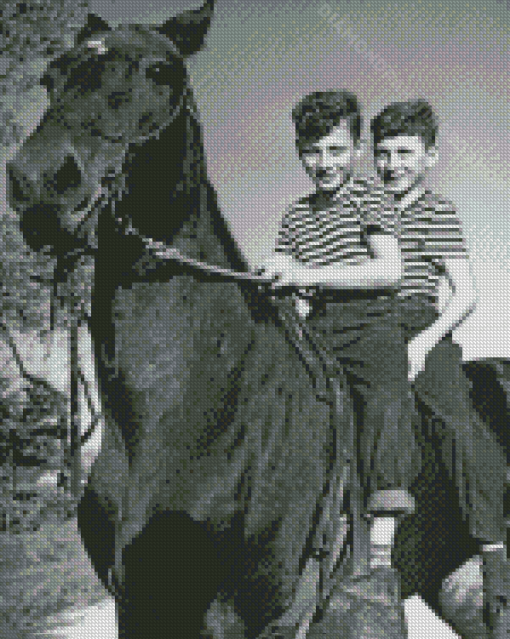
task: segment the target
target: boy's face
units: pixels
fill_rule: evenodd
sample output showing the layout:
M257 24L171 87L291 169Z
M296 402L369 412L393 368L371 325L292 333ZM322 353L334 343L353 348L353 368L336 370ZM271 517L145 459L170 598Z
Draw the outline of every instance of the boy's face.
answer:
M397 135L399 136L384 138L374 147L374 159L377 172L379 176L383 181L387 190L396 195L403 195L422 183L430 167L434 165L437 158L435 147L426 148L423 139L417 135Z
M342 121L337 127L333 128L329 134L314 142L308 143L300 147L300 158L308 175L314 182L318 190L327 191L333 191L339 188L349 179L355 158L359 153L359 147L354 144L349 127L346 121Z

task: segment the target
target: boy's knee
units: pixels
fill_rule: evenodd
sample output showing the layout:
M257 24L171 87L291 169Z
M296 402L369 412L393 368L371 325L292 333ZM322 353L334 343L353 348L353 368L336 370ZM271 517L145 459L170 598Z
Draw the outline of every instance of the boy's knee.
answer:
M411 493L405 489L399 488L397 489L381 489L372 492L368 500L366 510L368 514L391 514L396 515L398 514L409 515L414 513L416 508L415 500Z

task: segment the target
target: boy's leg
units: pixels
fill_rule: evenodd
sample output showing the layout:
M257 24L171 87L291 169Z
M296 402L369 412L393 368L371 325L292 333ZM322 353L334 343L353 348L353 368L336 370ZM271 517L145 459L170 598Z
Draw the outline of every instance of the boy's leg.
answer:
M353 402L355 424L353 437L342 432L338 434L341 442L351 438L356 465L356 475L363 495L361 511L369 514L372 568L391 565L391 550L396 529L402 515L414 512L414 499L407 490L419 470L421 457L418 453L411 421L411 409L414 404L411 400L409 391L407 350L399 323L394 313L394 302L391 298L378 297L340 307L332 331L327 330L328 345L339 368L340 377L345 376ZM351 497L357 502L356 492L351 485Z
M503 515L503 501L507 466L503 451L475 411L471 401L469 383L462 369L462 353L460 348L447 338L435 347L428 357L425 371L418 376L415 387L418 395L430 411L431 436L441 452L443 460L458 491L461 509L469 524L471 535L479 541L483 562L486 619L491 639L510 638L510 568L508 563L506 546L503 541L506 537Z
M429 434L440 451L442 459L459 494L460 506L469 525L471 535L483 544L497 544L503 541L505 533L503 514L504 487L506 482L507 466L505 455L492 434L481 420L471 401L469 382L462 369L462 350L448 338L438 344L428 355L425 371L418 376L415 383L416 393L425 406L428 414Z
M327 349L331 367L336 366L340 377L345 376L354 403L356 454L362 487L369 501L366 505L371 514L413 512L414 500L407 490L420 469L420 458L411 417L414 409L408 381L408 358L395 300L388 296L359 296L348 302L327 305L326 311L315 316L309 322L310 329ZM339 433L339 437L345 439L345 433Z
M341 636L384 636L390 639L401 639L406 636L404 611L401 603L398 573L391 567L391 552L395 531L402 516L414 510L414 501L407 489L419 469L411 426L407 352L400 330L391 317L392 300L377 299L364 306L359 304L359 325L356 330L354 313L343 312L344 328L341 335L338 322L329 346L334 350L335 358L346 378L354 406L355 429L354 433L356 468L363 498L358 500L355 489L350 498L361 502L361 511L369 515L369 544L373 570L365 571L354 564L352 574L347 578L341 571L336 579L327 605L321 616L310 628L308 635L311 639Z
M408 363L407 350L402 333L395 320L387 301L373 303L369 316L370 321L366 324L359 341L351 351L357 350L358 357L351 360L356 364L349 369L354 391L358 396L358 461L361 481L367 498L366 510L371 519L370 540L371 564L373 568L391 565L391 555L396 529L401 517L414 511L414 500L408 489L420 469L420 457L413 428L412 417L414 403L411 399L408 377Z

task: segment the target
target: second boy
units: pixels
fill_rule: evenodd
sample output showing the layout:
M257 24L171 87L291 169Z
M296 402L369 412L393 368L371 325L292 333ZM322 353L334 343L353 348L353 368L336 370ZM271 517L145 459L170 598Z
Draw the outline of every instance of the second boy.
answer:
M396 203L395 217L404 259L404 275L399 293L401 318L416 377L415 392L430 412L429 436L434 443L455 484L462 512L468 523L472 537L478 541L484 563L484 586L490 639L502 639L510 636L508 569L504 539L506 535L503 519L503 494L506 475L506 461L500 448L478 416L471 403L469 383L462 369L462 349L452 341L451 332L473 309L475 302L474 288L460 222L452 203L426 189L425 182L429 170L437 160L436 134L438 129L435 115L429 104L422 100L390 104L371 122L376 170ZM439 278L444 275L448 279L453 295L440 315L437 309L437 290Z

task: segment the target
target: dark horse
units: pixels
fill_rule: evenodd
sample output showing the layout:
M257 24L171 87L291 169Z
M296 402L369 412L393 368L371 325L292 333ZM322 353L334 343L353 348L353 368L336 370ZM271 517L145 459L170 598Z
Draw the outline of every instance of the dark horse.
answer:
M95 255L95 276L90 323L106 425L104 441L79 508L79 527L97 574L116 595L120 634L126 637L199 637L207 610L209 628L220 622L211 615L211 601L231 600L236 636L256 636L287 609L316 519L317 497L324 493L331 443L327 404L315 395L307 370L276 320L274 309L254 284L234 282L176 262L164 262L146 248L143 237L170 245L186 256L224 268L248 270L217 206L214 190L207 180L201 132L184 61L201 48L211 20L213 2L154 26L127 25L114 29L93 15L78 36L75 48L52 63L42 80L52 101L42 120L9 167L10 202L20 212L22 232L32 249L48 248L69 272L81 250Z
M104 441L79 507L79 525L87 551L101 580L116 596L120 637L255 637L289 609L323 514L328 511L334 451L330 408L292 334L288 324L282 325L271 301L249 282L239 283L172 261L164 262L148 249L143 237L170 245L189 257L227 269L246 270L245 263L217 207L214 190L207 179L200 128L184 61L201 48L212 17L213 1L155 26L126 25L114 29L93 15L78 36L75 48L51 64L42 80L52 101L40 124L8 167L10 204L19 211L26 241L36 250L46 247L58 258L61 271L70 271L81 251L95 255L95 278L90 325L106 422ZM438 607L441 579L476 551L468 545L449 564L437 562L430 579L430 566L420 563L424 551L437 548L438 539L431 533L429 549L419 521L401 543L407 595L418 588ZM430 472L426 494L437 489L439 475Z

